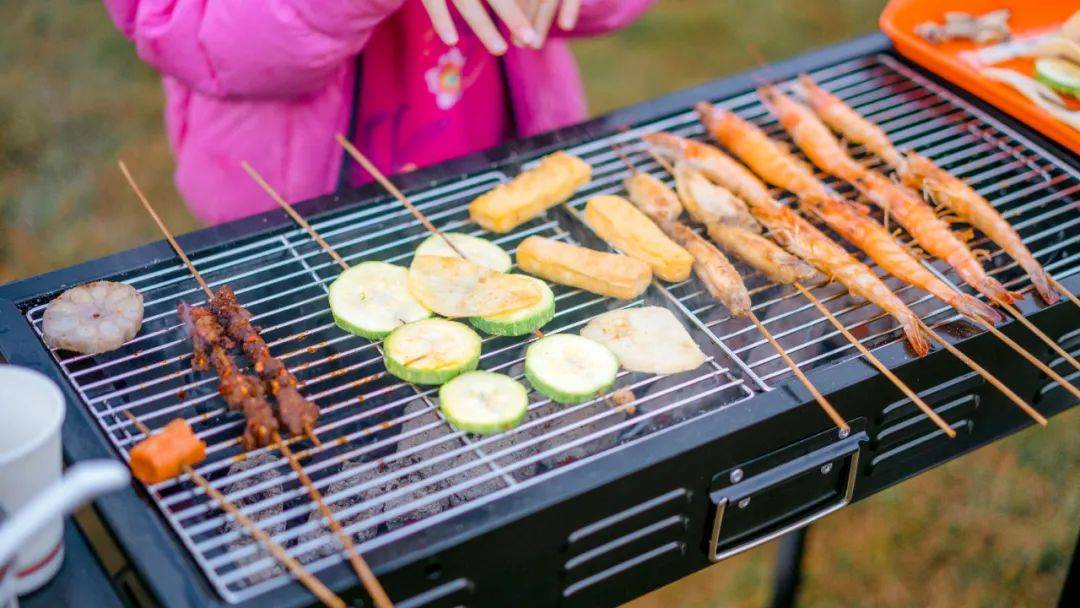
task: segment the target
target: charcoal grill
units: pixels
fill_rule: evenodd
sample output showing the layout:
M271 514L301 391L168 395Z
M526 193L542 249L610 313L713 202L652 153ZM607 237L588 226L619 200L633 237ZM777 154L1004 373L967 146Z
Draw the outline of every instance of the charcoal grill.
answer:
M603 401L558 407L533 394L527 422L507 433L485 438L456 432L439 415L432 391L388 379L358 387L357 380L382 368L377 345L336 330L324 299L338 268L304 233L277 212L186 235L179 240L211 287L228 283L254 314L275 355L282 356L300 379L302 391L322 407L321 448L300 444L304 466L399 606L518 605L604 605L622 602L788 531L1029 424L1029 419L957 360L939 349L920 360L907 352L895 322L872 305L856 301L836 284L818 284L812 290L874 353L922 396L959 434L951 441L856 352L800 293L747 273L756 314L853 427L849 435L836 430L750 322L731 318L695 281L654 285L636 302L620 302L569 288L556 287L558 315L544 331L574 331L597 314L620 306L659 305L673 309L709 357L699 370L665 377L622 372L617 385L635 391L632 407L618 409ZM1080 181L1076 158L892 54L886 38L874 35L627 109L590 122L404 176L397 181L440 229L482 233L467 221L466 203L551 150L566 149L591 163L595 179L569 203L495 240L511 252L524 237L536 234L603 248L575 215L589 195L619 191L627 170L610 146L620 142L637 169L668 178L636 143L640 134L660 129L702 138L691 105L710 99L784 137L752 91L764 79L781 83L804 71L889 131L900 147L914 147L970 183L1001 209L1048 271L1075 293L1080 291L1080 215L1076 211ZM177 301L201 302L203 293L166 244L161 242L0 287L0 350L8 361L41 370L62 383L70 405L63 432L66 458L121 457L140 437L123 412L133 413L152 428L183 415L210 446L199 471L330 586L360 607L367 599L284 456L260 450L241 455L239 417L224 410L212 376L189 370L190 348L175 313ZM101 499L98 513L155 599L168 606L305 605L314 600L189 481L175 480ZM116 352L90 357L50 352L39 339L43 306L62 289L93 279L121 280L140 289L147 306L140 336ZM372 185L298 204L320 234L351 263L373 259L404 263L427 233L404 209ZM929 295L883 276L907 304L1049 417L1073 405L1065 391ZM1022 312L1071 352L1080 351L1080 313L1067 301L1048 308L1027 298ZM487 337L481 367L521 376L525 339ZM989 249L991 273L1011 288L1030 292L1026 277L993 244L976 243ZM1072 380L1078 376L1029 333L1010 322L1002 330ZM950 269L936 261L930 265L944 280L960 284Z

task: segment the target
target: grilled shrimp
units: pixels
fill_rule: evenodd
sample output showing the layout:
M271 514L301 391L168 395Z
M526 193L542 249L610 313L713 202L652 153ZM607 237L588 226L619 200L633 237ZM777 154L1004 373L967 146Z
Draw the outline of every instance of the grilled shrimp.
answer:
M893 145L887 134L879 127L857 113L840 99L820 87L806 74L799 77L799 83L809 104L817 115L830 127L848 140L862 145L868 150L882 159L889 165L895 168L902 164L903 158L899 152Z
M730 191L709 181L704 174L685 162L676 162L674 169L676 185L676 191L688 213L696 222L706 224L714 222L736 226L742 229L757 232L761 232L761 227L753 218L744 204Z
M673 222L668 225L671 237L694 257L693 270L711 295L722 303L730 312L732 316L739 317L745 316L751 309L750 296L738 272L721 252L712 244L681 222Z
M1010 302L1021 296L1009 291L999 282L988 275L968 247L916 192L895 184L879 173L856 163L843 149L824 124L808 108L770 87L764 87L760 92L768 107L778 118L797 144L813 162L824 170L851 183L865 196L897 220L915 239L924 250L952 266L965 281L992 299ZM805 179L814 179L809 173Z
M657 153L672 159L690 162L714 181L735 193L748 203L755 218L768 229L781 246L844 285L853 294L872 302L897 319L914 351L921 356L929 352L929 344L919 325L919 318L866 266L792 210L779 204L769 193L764 184L747 169L713 146L664 133L655 133L644 137Z
M706 225L710 238L726 252L739 258L776 283L787 284L811 279L817 274L812 267L783 249L770 240L760 235L738 227L710 220Z
M682 213L683 208L678 196L662 182L648 173L637 172L624 179L624 186L632 203L659 225L677 220Z
M96 354L117 349L137 334L143 320L143 299L138 291L126 284L104 281L98 281L70 288L48 304L43 317L43 340L51 347L86 354Z
M706 102L695 105L701 121L714 137L767 182L783 188L799 196L828 197L829 193L808 167L777 142L771 139L759 128L729 111L717 108Z
M937 297L967 316L980 317L992 323L1000 322L1004 318L989 305L967 294L959 292L939 279L910 254L893 236L886 228L877 222L857 212L842 200L831 198L821 199L810 199L804 202L804 206L817 215L839 234L865 252L885 270L905 282L920 288Z
M1003 248L1028 274L1036 290L1047 304L1055 304L1059 299L1059 295L1051 286L1045 271L1011 226L987 200L962 181L938 167L930 159L909 151L905 162L901 164L898 173L905 184L915 188L919 188L937 203L944 204L960 218L985 234L988 238Z

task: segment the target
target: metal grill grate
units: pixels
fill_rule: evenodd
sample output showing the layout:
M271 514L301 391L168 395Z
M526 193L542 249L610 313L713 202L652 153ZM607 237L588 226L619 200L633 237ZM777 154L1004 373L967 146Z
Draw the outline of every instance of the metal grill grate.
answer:
M359 387L358 380L382 369L380 346L337 330L324 301L338 267L300 230L287 230L193 257L196 265L213 287L228 282L255 316L274 354L283 358L300 380L303 393L318 403L323 413L317 432L325 445L300 451L306 469L362 552L384 545L462 512L569 470L583 462L777 386L791 373L748 322L731 318L694 280L672 285L655 284L640 301L626 303L556 286L558 313L545 332L574 331L597 314L617 307L656 303L674 309L710 358L696 371L663 378L623 372L616 386L632 388L637 400L620 409L600 400L564 408L532 395L528 420L508 433L484 438L456 432L439 415L432 391L386 379ZM118 351L99 356L54 356L84 403L122 455L141 437L122 413L129 411L154 428L183 415L208 444L208 457L198 470L314 572L341 561L337 546L283 456L260 449L242 455L237 439L243 423L224 409L213 376L190 371L190 346L175 314L177 301L200 302L203 294L178 260L121 278L141 291L147 307L141 335ZM817 80L887 129L900 146L916 148L966 180L999 206L1049 271L1060 277L1079 269L1080 241L1074 204L1080 176L988 116L883 54L850 61L813 73ZM240 602L288 582L288 575L191 483L173 480L149 488L151 496L217 590L230 602ZM757 313L801 367L809 369L852 357L855 350L797 293L747 272ZM405 264L426 233L395 201L325 217L314 225L349 263L375 259ZM609 145L623 141L639 169L667 178L634 143L641 133L661 129L696 137L703 133L692 112L686 112L568 150L594 165L594 181L568 204L579 210L589 195L619 191L626 170ZM488 171L411 197L439 228L481 234L467 219L466 202L508 176ZM897 324L874 307L853 301L838 285L820 285L813 290L871 348L899 339ZM522 238L535 234L602 247L573 214L558 209L495 241L512 253ZM524 348L531 340L487 337L481 367L521 377ZM959 318L939 301L886 277L886 282L927 321L940 325ZM783 134L750 92L720 102L778 136ZM994 249L989 262L993 274L1012 288L1027 288L1027 281L1009 258ZM43 304L24 311L40 333ZM931 266L948 280L956 278L941 263ZM840 193L852 192L830 180Z

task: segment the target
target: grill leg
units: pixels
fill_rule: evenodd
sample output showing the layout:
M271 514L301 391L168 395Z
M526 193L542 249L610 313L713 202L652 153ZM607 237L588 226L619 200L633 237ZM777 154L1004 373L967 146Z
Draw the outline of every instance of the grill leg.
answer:
M1078 561L1080 561L1080 536L1078 536L1077 542L1074 546L1071 562L1064 581L1059 599L1059 608L1063 608L1067 606L1075 605L1076 598L1080 596L1080 567L1078 567ZM1071 601L1067 598L1074 598Z
M794 606L802 576L802 562L808 528L801 528L780 538L778 555L775 570L775 578L771 608L790 608Z

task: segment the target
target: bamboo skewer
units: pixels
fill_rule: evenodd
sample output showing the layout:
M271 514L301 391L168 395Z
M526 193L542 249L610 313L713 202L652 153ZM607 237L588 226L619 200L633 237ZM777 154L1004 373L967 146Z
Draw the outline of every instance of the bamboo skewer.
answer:
M366 563L359 555L351 538L342 528L330 509L326 505L320 493L286 442L281 437L275 430L272 436L272 440L286 457L293 469L324 517L345 551L351 565L378 608L392 608L392 604L382 587ZM120 168L146 210L149 212L168 241L209 298L213 299L213 293L203 278L140 189L124 163L120 161ZM338 255L329 246L320 242L333 256ZM314 434L309 431L309 435L316 445L320 444ZM129 412L125 411L133 421L138 421ZM334 596L342 607L341 599ZM244 163L246 169L250 171L250 166ZM254 173L253 178L262 179ZM314 578L311 574L307 573L308 577Z
M323 497L303 468L294 454L287 444L281 443L281 452L288 458L291 466L306 489L342 546L354 571L372 598L375 605L379 608L392 608L393 604L380 583L366 562L360 555L356 548L351 536L342 527L333 513L325 503ZM275 432L273 438L275 442L280 441L280 436Z
M447 245L464 260L468 258L442 232L429 221L426 217L369 159L340 133L336 133L335 139L354 160L359 164L385 189L407 208L422 225L432 233L440 236Z
M264 191L273 200L290 216L292 220L306 230L309 234L343 270L348 270L350 265L312 228L308 222L293 209L281 196L245 159L240 164L248 174Z
M806 376L795 362L787 353L765 326L751 310L747 314L759 332L763 336L800 382L810 393L815 400L830 419L840 430L846 434L850 433L850 427L844 419L835 408ZM635 175L639 173L637 169L616 144L612 144L611 148L627 167L630 172ZM664 161L654 154L654 159L666 170L674 176L673 168Z
M1002 307L1014 318L1026 327L1030 331L1038 337L1048 346L1077 369L1080 369L1080 363L1059 345L1022 314L1020 311L1009 303L1002 300L995 299L995 303Z
M794 282L793 286L818 309L821 314L881 373L888 379L950 438L955 438L957 432L905 383L901 380L845 327L824 305L821 301L799 282Z
M206 479L189 465L184 465L182 471L186 474L229 515L239 524L283 565L310 591L324 604L333 608L346 608L345 602L306 569L304 565L288 554L286 550L265 532L252 520L231 502ZM152 431L129 411L123 410L125 414L136 428L147 437L152 435Z
M983 327L997 338L1015 351L1045 374L1079 399L1080 399L1080 390L1045 363L1015 342L992 324L984 320L972 317L967 317Z
M130 186L145 209L155 222L171 246L191 272L198 284L209 298L213 298L213 292L201 275L195 268L193 264L166 226L134 179L124 162L120 160L117 164Z
M996 377L941 336L919 318L918 324L928 336L960 360L971 369L980 375L1001 392L1022 410L1042 426L1047 426L1047 419L1026 402Z

